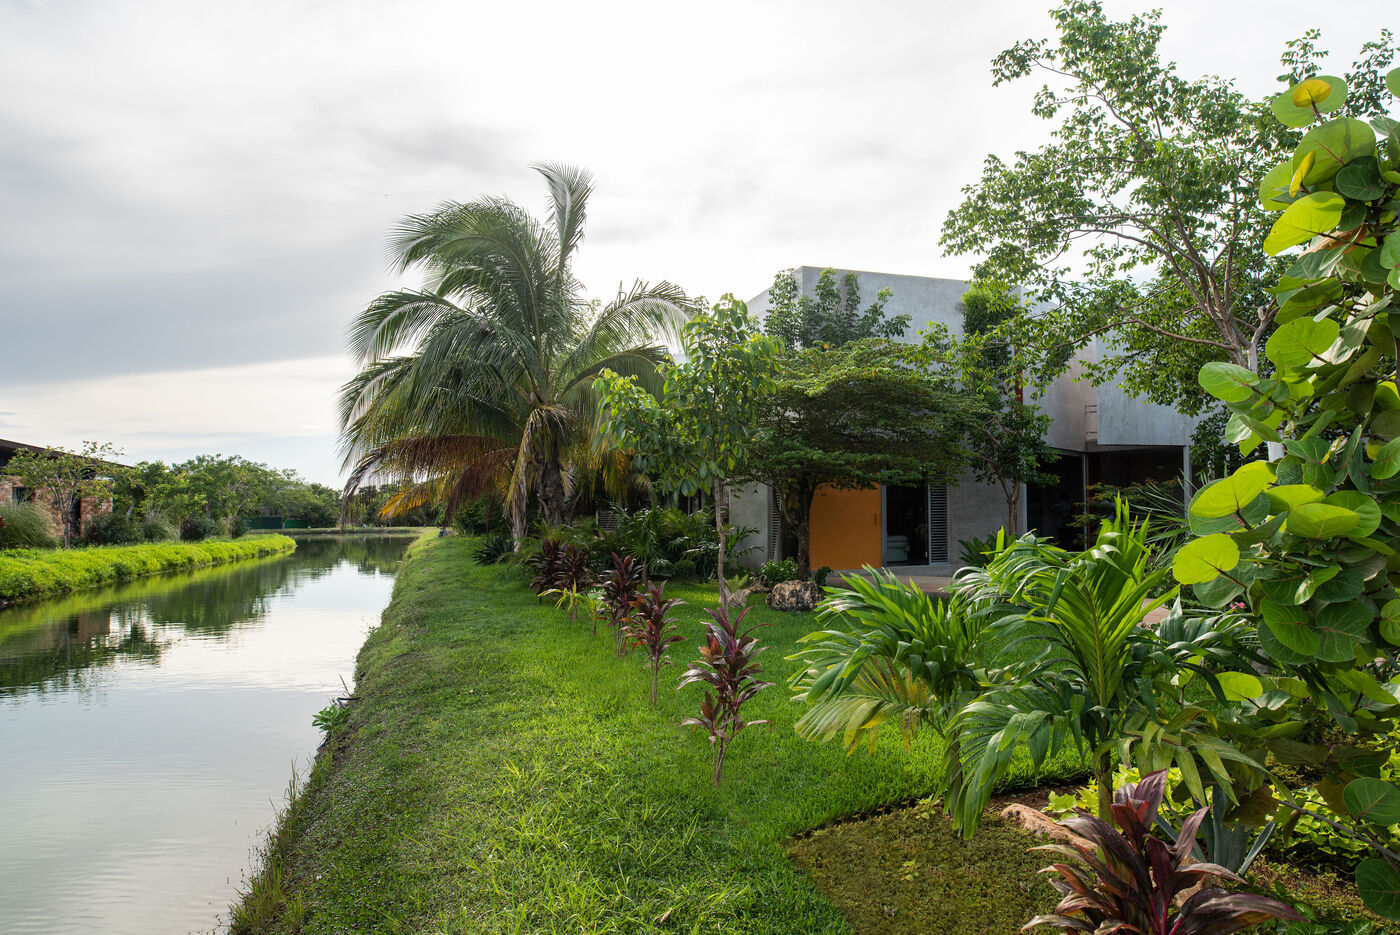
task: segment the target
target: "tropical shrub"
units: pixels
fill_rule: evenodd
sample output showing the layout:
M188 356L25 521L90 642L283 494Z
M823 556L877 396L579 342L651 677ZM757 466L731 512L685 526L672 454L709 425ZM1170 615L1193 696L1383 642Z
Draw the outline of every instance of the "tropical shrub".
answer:
M829 576L833 571L832 567L824 565L819 568L812 573L812 579L818 588L825 588Z
M714 786L720 785L726 753L734 738L745 728L765 724L766 720L744 721L741 711L743 705L761 690L772 685L757 679L763 670L756 658L765 650L752 635L753 629L767 624L756 624L746 630L740 629L749 609L743 609L733 619L727 604L721 603L720 608L705 611L713 619L706 623L706 642L699 647L700 658L691 663L679 681L678 689L694 683L705 685L700 716L683 719L682 725L706 730L715 753Z
M510 537L504 534L496 534L487 536L473 554L473 560L481 565L494 564L512 552L512 543Z
M997 532L984 537L959 540L960 552L960 563L962 567L984 567L1004 543L1001 536Z
M152 542L161 542L173 540L177 538L178 531L160 511L149 508L140 520L142 536L145 541Z
M674 618L666 616L670 610L683 602L677 599L664 599L662 586L653 585L633 599L632 612L626 625L627 636L633 644L645 650L651 675L650 690L650 699L652 706L656 706L659 671L662 666L672 664L664 657L668 646L684 640L674 623Z
M545 538L540 540L538 554L526 559L526 564L536 572L528 585L538 595L556 587L564 561L563 546L559 539Z
M557 588L544 591L540 596L554 598L556 607L568 611L570 621L577 620L581 614L592 623L596 636L596 623L602 602L601 592L570 587L561 589Z
M758 575L766 586L771 587L779 583L798 579L798 568L796 560L792 558L765 561L759 566Z
M0 549L43 549L54 548L58 544L47 511L37 504L31 503L0 505Z
M137 520L123 515L108 512L96 514L83 530L83 541L89 545L121 545L136 544L146 540L142 526Z
M616 654L620 656L626 653L625 637L628 620L633 611L634 601L645 580L646 569L632 556L623 556L613 553L612 557L613 567L601 576L602 588L602 606L601 611L603 618L614 631Z
M1209 810L1202 808L1185 821L1173 844L1152 833L1166 783L1165 771L1154 773L1114 794L1111 815L1117 830L1105 820L1083 811L1059 824L1086 843L1042 845L1039 849L1066 857L1083 867L1060 862L1049 868L1061 876L1050 882L1064 897L1052 914L1036 916L1025 928L1047 925L1066 932L1134 932L1143 935L1226 935L1273 919L1300 920L1302 916L1279 901L1251 893L1231 893L1210 885L1200 888L1177 905L1178 897L1198 886L1222 879L1241 884L1245 881L1225 867L1192 859L1197 830Z
M1172 572L1203 602L1219 608L1236 601L1246 606L1271 669L1260 681L1260 703L1240 728L1281 762L1325 775L1342 826L1373 850L1357 867L1356 882L1369 909L1400 920L1400 853L1382 843L1383 830L1400 819L1400 785L1374 777L1386 754L1384 739L1400 721L1397 656L1400 638L1400 400L1394 375L1400 360L1400 318L1395 313L1400 277L1400 123L1383 115L1370 121L1328 115L1347 104L1347 82L1331 76L1311 76L1273 99L1274 114L1288 127L1307 130L1295 149L1259 185L1263 209L1280 212L1262 246L1270 256L1304 246L1272 291L1274 303L1260 312L1278 323L1263 349L1271 368L1267 376L1237 364L1212 362L1200 368L1199 385L1229 408L1226 435L1245 456L1269 443L1271 461L1251 461L1195 494L1188 514L1194 537L1175 556ZM1386 88L1400 95L1399 68L1385 77Z
M221 531L219 524L214 520L201 515L196 515L186 519L181 525L180 532L180 538L184 541L199 541L220 535Z
M676 579L687 581L695 580L697 576L696 563L690 559L682 559L673 563L671 567L671 576Z

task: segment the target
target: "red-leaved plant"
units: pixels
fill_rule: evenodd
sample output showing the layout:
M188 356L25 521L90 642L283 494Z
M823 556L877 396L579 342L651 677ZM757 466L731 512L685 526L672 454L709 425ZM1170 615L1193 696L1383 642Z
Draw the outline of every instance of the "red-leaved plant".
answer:
M763 670L755 659L765 650L751 634L758 624L745 631L740 630L747 608L731 621L729 608L723 604L716 610L705 609L713 620L706 623L706 642L700 646L700 658L691 663L679 681L678 689L692 683L703 683L706 687L700 716L683 719L682 725L706 729L715 752L714 785L719 787L728 745L745 727L766 724L765 720L746 722L741 715L741 707L758 692L772 684L756 679Z
M685 640L679 634L673 618L667 616L670 610L684 602L678 599L666 599L663 594L664 586L653 585L633 599L633 610L627 625L627 634L633 644L642 647L646 653L651 674L650 697L651 705L655 707L657 700L657 686L660 668L671 663L665 656L668 645Z
M613 568L602 574L603 616L614 631L616 655L623 656L626 651L625 637L628 621L633 609L633 602L645 579L645 567L630 556L623 557L612 552Z
M1162 769L1116 791L1111 811L1118 829L1084 810L1058 823L1082 840L1036 848L1065 855L1085 867L1057 863L1046 869L1061 875L1050 882L1064 896L1052 914L1035 917L1022 930L1044 924L1065 931L1111 935L1118 932L1139 935L1227 935L1272 919L1298 920L1303 917L1285 904L1263 896L1204 886L1178 903L1178 896L1216 878L1244 883L1234 872L1216 864L1192 861L1190 855L1207 808L1200 809L1185 821L1174 845L1151 833L1166 786L1166 771Z
M529 559L528 564L535 569L535 575L530 582L529 586L537 595L556 587L556 582L563 558L563 544L557 539L543 539L540 543L540 551L538 555Z

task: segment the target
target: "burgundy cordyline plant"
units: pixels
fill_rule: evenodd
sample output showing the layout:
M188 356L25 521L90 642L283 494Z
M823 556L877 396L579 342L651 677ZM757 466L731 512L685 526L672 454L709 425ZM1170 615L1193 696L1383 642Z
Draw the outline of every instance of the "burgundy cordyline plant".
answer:
M625 639L627 624L633 608L633 602L645 579L645 567L630 556L622 557L612 552L613 568L602 574L603 615L615 633L615 651L618 656L625 655L626 649Z
M682 725L703 728L708 732L715 753L714 786L719 787L728 744L746 727L767 724L766 720L746 722L741 715L741 707L758 692L772 684L756 679L763 670L755 658L765 650L751 634L762 623L741 632L740 627L749 609L744 609L731 621L729 608L722 603L718 609L705 611L714 619L706 624L706 643L700 646L700 658L692 662L679 681L678 689L692 683L703 683L706 687L700 716L683 719Z
M540 551L538 555L528 560L528 564L535 569L535 575L528 586L538 595L555 587L563 558L563 544L557 539L543 539L540 544Z
M685 602L678 599L665 599L663 592L664 586L652 586L633 600L633 610L626 630L633 644L642 647L646 651L651 674L650 701L654 708L657 702L657 686L660 667L672 664L669 660L664 658L668 645L685 640L679 634L673 618L666 616L672 608Z
M1192 861L1191 854L1200 824L1210 809L1202 808L1185 821L1174 845L1150 833L1167 784L1165 769L1117 790L1111 810L1117 828L1081 809L1077 814L1058 823L1083 841L1035 848L1065 855L1085 866L1057 863L1046 869L1061 875L1050 882L1064 896L1052 914L1036 916L1022 930L1045 924L1064 931L1109 935L1126 932L1135 935L1227 935L1273 919L1296 920L1303 918L1287 905L1267 897L1204 886L1177 904L1178 896L1217 878L1243 884L1242 878L1220 865Z

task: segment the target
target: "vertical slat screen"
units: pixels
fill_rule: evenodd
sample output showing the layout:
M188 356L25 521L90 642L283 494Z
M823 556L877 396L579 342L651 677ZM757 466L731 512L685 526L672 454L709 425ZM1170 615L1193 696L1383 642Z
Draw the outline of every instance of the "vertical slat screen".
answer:
M928 485L929 544L929 564L942 564L949 562L948 531L948 505L947 488L943 486Z
M772 560L779 560L782 541L781 518L781 512L778 505L776 492L770 489L769 504L769 516L767 557Z

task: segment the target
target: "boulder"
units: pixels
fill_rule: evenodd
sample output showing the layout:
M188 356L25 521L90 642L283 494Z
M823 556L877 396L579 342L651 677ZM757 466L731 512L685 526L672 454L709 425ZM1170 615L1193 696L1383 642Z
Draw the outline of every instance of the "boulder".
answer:
M774 585L767 598L767 606L776 610L791 612L803 612L813 610L822 598L822 590L813 581L788 581Z

